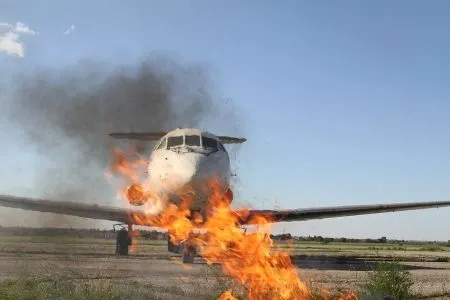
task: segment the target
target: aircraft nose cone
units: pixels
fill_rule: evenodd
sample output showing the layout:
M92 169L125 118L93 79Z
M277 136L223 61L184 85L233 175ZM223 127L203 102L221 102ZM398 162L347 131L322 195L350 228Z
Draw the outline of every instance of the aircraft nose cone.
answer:
M195 155L191 155L191 156L185 163L182 170L180 170L181 180L185 183L187 184L197 180L201 172L200 173L201 164L202 166L201 158L197 154Z
M164 178L164 184L170 189L175 190L186 186L190 186L195 188L200 187L204 187L205 183L211 179L226 180L227 172L228 171L226 162L222 161L216 157L202 153L189 152L173 156L170 162L170 170Z
M182 167L181 167L179 171L180 177L182 184L195 184L198 182L202 182L208 178L215 175L212 174L217 173L217 168L216 164L212 161L208 160L208 157L202 154L194 153L190 153L189 157L186 157Z

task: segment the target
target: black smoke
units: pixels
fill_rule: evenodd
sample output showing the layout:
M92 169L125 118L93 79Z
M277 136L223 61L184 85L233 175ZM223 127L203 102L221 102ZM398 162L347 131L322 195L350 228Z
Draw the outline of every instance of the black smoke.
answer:
M197 64L190 64L165 57L147 58L131 66L112 66L91 60L81 62L73 66L50 69L42 69L21 75L15 80L13 97L8 114L9 118L26 136L27 146L36 150L42 159L38 172L36 186L40 194L51 199L69 201L96 202L100 204L110 204L115 203L113 187L108 184L103 173L111 156L111 149L119 143L106 134L115 131L160 131L169 130L179 127L201 127L207 125L208 121L221 119L224 124L236 124L233 103L216 94L216 90L207 69ZM149 154L153 145L148 143L138 143L139 149ZM67 222L66 218L55 217L56 223ZM45 225L57 225L46 219Z

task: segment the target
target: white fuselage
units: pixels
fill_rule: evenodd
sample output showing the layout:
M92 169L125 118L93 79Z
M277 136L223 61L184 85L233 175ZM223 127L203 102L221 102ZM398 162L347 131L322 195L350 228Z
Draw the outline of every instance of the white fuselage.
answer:
M208 191L207 187L208 181L215 180L224 191L229 188L229 180L231 173L229 155L217 137L209 133L195 129L178 129L170 132L161 139L156 146L151 155L148 168L148 175L149 185L159 194L171 195L176 195L180 189L186 188L195 190L195 195L192 199L191 208L201 210L205 207L208 196ZM174 202L180 201L176 198L168 197Z

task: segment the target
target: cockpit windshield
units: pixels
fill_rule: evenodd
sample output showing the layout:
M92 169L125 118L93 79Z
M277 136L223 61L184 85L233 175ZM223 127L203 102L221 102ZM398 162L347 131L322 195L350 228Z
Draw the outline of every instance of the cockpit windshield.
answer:
M168 148L169 149L176 147L183 146L183 145L193 147L198 147L202 146L205 150L214 151L222 151L226 152L224 146L217 140L212 138L199 135L188 135L184 136L171 136L166 139L165 138L157 148L158 149Z
M200 136L198 135L188 135L186 136L185 137L185 144L188 146L200 146Z
M163 149L166 148L167 139L164 138L160 143L156 149L157 150Z
M167 142L167 147L170 148L179 146L183 145L183 136L171 136L173 137L168 137Z
M202 136L202 143L204 148L208 149L212 149L216 151L218 150L217 141L214 139L208 137Z

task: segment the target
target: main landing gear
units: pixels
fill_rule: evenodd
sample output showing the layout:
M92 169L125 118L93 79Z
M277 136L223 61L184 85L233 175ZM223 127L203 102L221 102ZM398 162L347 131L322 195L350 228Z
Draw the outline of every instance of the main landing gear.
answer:
M115 232L116 230L115 226L119 226L123 227L121 229L117 231L116 240L116 247L115 254L119 256L128 256L129 252L129 248L132 244L132 240L131 236L132 230L132 225L128 225L128 232L127 230L123 224L116 224L114 225L113 226Z
M180 244L176 243L171 239L171 235L173 235L173 231L168 230L168 252L173 253L181 253L181 249Z
M192 242L189 238L179 243L182 251L182 259L183 263L190 264L194 263L194 259L196 254L196 248L194 244Z
M196 255L197 249L193 240L194 236L191 234L187 239L182 241L179 243L174 243L170 237L170 232L169 230L168 239L168 252L174 253L181 254L183 263L190 264L194 263L194 259ZM116 239L116 249L115 254L119 256L129 256L129 248L132 244L132 225L128 225L128 231L124 224L115 224L113 227L115 232L117 232ZM116 226L121 226L120 230L116 230Z
M185 263L189 264L194 263L194 259L196 255L197 250L195 245L192 240L192 235L190 235L187 239L182 241L178 244L173 242L171 238L172 231L168 231L168 251L172 253L174 253L181 254L183 263Z

